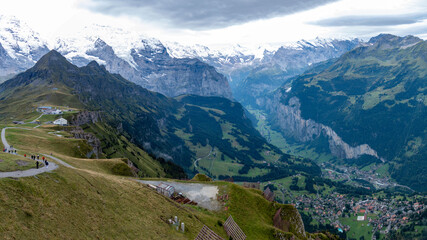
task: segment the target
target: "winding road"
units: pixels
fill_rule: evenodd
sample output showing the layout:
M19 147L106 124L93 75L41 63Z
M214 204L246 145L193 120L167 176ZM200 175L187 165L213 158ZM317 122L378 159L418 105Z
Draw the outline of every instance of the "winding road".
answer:
M50 172L58 168L58 164L55 163L51 161L50 160L48 166L42 167L38 169L31 169L22 171L4 172L0 172L0 178L5 178L9 177L16 178L33 176L46 172ZM11 149L11 148L6 139L6 129L17 128L15 127L7 127L2 129L1 134L1 140L6 150ZM55 157L45 154L39 154L52 159L56 161L60 164L66 167L73 168L74 170L74 167ZM32 129L20 128L21 129L31 130ZM18 150L15 147L14 150ZM41 162L43 161L39 160L37 161Z
M207 155L203 157L201 157L195 160L194 164L195 170L197 167L197 162L202 159L210 156L214 148L212 146L211 149L208 155Z

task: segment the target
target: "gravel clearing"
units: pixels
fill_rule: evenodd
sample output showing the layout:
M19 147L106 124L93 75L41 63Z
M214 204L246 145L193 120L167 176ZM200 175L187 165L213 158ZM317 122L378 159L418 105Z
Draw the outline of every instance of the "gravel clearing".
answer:
M177 193L182 193L186 197L191 200L198 203L198 206L202 207L207 209L216 211L221 209L221 205L217 200L217 195L219 190L217 186L212 185L208 184L192 183L186 183L163 181L154 181L136 180L139 182L147 184L151 184L157 186L161 183L163 183L174 187Z

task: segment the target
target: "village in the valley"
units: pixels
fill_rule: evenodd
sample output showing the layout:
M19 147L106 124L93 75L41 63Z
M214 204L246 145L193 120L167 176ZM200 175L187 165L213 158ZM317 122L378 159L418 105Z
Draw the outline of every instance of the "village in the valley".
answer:
M336 194L325 195L315 198L305 195L296 196L293 203L300 211L308 213L312 216L314 220L322 224L330 224L340 231L351 231L351 226L346 222L357 222L358 225L372 226L372 233L378 231L386 235L391 229L396 230L408 223L410 216L415 213L419 214L426 209L426 205L416 201L417 199L395 198L366 197L362 200L358 200L349 197L344 194Z

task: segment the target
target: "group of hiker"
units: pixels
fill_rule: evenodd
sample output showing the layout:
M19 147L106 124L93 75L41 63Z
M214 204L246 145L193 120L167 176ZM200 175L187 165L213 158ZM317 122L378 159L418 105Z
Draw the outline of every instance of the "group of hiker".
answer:
M15 154L16 155L17 154L16 149L15 151L11 145L11 148L9 149L3 148L3 152L11 154Z
M38 169L39 167L40 155L30 155L31 159L36 161L36 168ZM16 149L13 149L12 145L11 147L10 145L10 149L3 148L3 152L7 153L14 154L16 155L17 153ZM45 157L43 155L41 159L42 161L46 167L47 169L49 164L49 163ZM27 154L24 154L25 159L27 156Z
M40 156L38 155L31 155L31 159L34 160L36 160L36 166L37 170L39 168L39 164ZM48 162L44 156L41 157L43 158L41 158L46 167L47 169L49 164ZM26 157L26 154L24 154L24 157Z
M32 155L30 156L32 160L37 160L36 165L37 169L39 168L39 164L40 156L38 155ZM48 164L49 164L45 157L43 156L42 155L42 160L46 167L47 168L48 168ZM24 157L26 157L26 154L24 154Z

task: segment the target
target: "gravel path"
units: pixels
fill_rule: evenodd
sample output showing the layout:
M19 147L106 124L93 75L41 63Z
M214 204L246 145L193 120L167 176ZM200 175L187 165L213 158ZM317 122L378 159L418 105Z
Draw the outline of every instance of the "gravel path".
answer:
M33 176L46 172L50 172L58 168L59 166L55 163L51 161L50 160L48 166L42 167L38 169L31 169L23 171L4 172L0 172L0 178L4 178L11 177L16 178ZM2 129L1 134L1 140L4 146L7 150L11 148L7 141L5 136L6 130L7 129L16 128L18 127L7 127ZM45 154L39 154L53 159L62 165L74 169L74 167L55 157ZM20 128L18 129L23 129L30 130L32 129ZM43 161L39 160L38 161L42 163L42 162ZM15 147L14 150L18 150Z
M136 180L136 181L147 184L151 184L157 186L162 183L175 187L175 192L182 193L186 197L191 200L198 203L199 206L210 210L220 210L221 206L217 199L217 195L219 190L217 186L212 185L208 184L192 183L185 183L165 181L154 181Z

